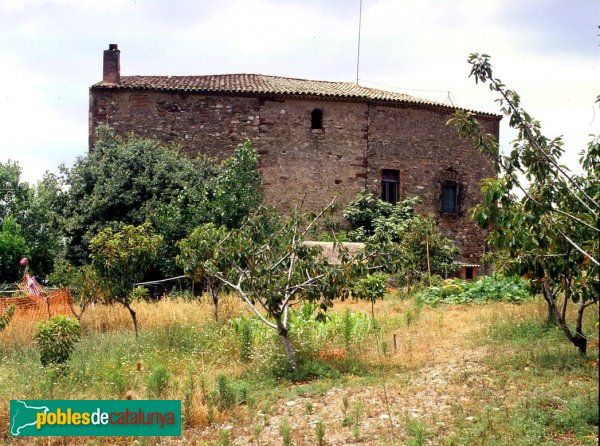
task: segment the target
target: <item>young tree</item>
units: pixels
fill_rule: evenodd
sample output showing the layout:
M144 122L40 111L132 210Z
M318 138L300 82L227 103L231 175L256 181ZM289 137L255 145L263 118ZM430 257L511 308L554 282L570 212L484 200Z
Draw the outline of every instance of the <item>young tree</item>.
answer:
M519 132L508 155L500 154L498 143L493 136L484 132L471 113L459 110L450 121L461 135L472 139L480 150L495 158L501 170L498 178L488 180L483 184L484 202L473 210L473 215L479 225L489 231L489 242L496 250L491 255L498 269L528 278L532 294L542 294L548 306L549 318L555 321L583 356L586 352L587 338L583 332L583 317L586 307L597 304L600 291L598 258L600 227L600 138L595 136L581 156L582 175L573 175L559 162L563 151L561 137L550 139L542 134L540 124L521 108L519 95L493 76L489 55L472 54L469 58L471 74L477 82L487 83L492 91L499 93L499 102L503 113L509 117L509 124ZM574 330L568 319L568 302L573 302L577 307Z
M295 213L284 220L271 210L262 208L247 219L240 229L232 231L231 240L220 249L221 255L231 257L233 267L215 272L215 275L227 285L238 292L242 299L264 324L277 331L287 355L291 371L295 374L298 370L295 350L289 336L289 312L292 305L299 302L317 302L323 312L332 305L332 300L336 298L346 298L349 294L350 262L346 254L339 265L330 265L321 254L321 248L304 244L305 235L316 225L323 212L307 221L306 216Z
M218 227L211 223L207 223L198 227L186 238L177 243L180 253L176 259L178 265L184 270L184 274L189 277L193 284L204 281L213 301L215 321L218 321L218 314L219 292L221 288L222 282L217 276L218 272L229 271L232 267L232 257L224 254L229 233L226 227L222 226Z
M136 313L131 306L131 295L133 284L141 280L153 261L159 250L162 240L161 235L156 235L150 223L147 222L139 226L126 225L116 233L110 228L106 228L93 238L90 243L92 265L97 271L102 285L111 301L117 302L126 307L130 314L132 319L136 336L138 336L138 330Z

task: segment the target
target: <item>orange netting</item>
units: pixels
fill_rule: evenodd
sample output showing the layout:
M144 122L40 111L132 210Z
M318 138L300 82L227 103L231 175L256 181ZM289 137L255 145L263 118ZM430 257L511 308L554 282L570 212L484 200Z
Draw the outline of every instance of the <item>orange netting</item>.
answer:
M46 319L59 314L72 316L74 314L72 310L72 299L68 289L62 289L51 292L46 296L27 295L22 297L8 297L6 298L0 297L0 313L3 313L9 305L14 305L16 310L13 319L18 319L39 320Z

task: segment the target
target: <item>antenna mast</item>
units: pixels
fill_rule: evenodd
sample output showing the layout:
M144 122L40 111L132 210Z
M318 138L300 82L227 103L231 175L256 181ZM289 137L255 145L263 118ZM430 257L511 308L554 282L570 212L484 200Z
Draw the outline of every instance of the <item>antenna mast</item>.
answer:
M361 32L362 12L362 0L360 0L359 7L359 17L358 36L357 57L356 78L356 83L358 86L359 77L360 55Z

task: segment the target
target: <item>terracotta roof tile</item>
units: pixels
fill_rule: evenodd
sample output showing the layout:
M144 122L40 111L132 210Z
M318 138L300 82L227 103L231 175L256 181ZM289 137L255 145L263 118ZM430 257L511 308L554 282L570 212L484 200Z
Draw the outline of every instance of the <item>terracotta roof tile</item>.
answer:
M119 84L100 83L94 84L91 88L110 89L133 89L171 91L210 92L286 95L299 95L371 100L414 102L428 104L437 104L433 102L404 94L371 88L363 87L351 82L336 82L299 79L253 74L224 74L222 75L188 76L121 76Z
M220 93L243 95L262 95L319 97L325 99L340 99L344 100L386 102L418 104L428 107L441 108L453 111L454 107L401 93L360 86L352 82L340 82L309 80L256 74L223 74L221 75L184 76L121 76L118 84L100 82L92 85L91 89L130 90L167 91L179 92ZM478 112L478 114L499 117L491 114Z

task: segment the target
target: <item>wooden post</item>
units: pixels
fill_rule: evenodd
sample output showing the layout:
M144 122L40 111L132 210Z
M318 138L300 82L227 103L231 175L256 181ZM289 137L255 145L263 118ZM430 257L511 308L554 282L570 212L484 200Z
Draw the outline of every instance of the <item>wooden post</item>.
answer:
M429 248L428 235L426 238L426 246L427 262L428 270L429 284L430 288L432 286L431 273L430 259Z

